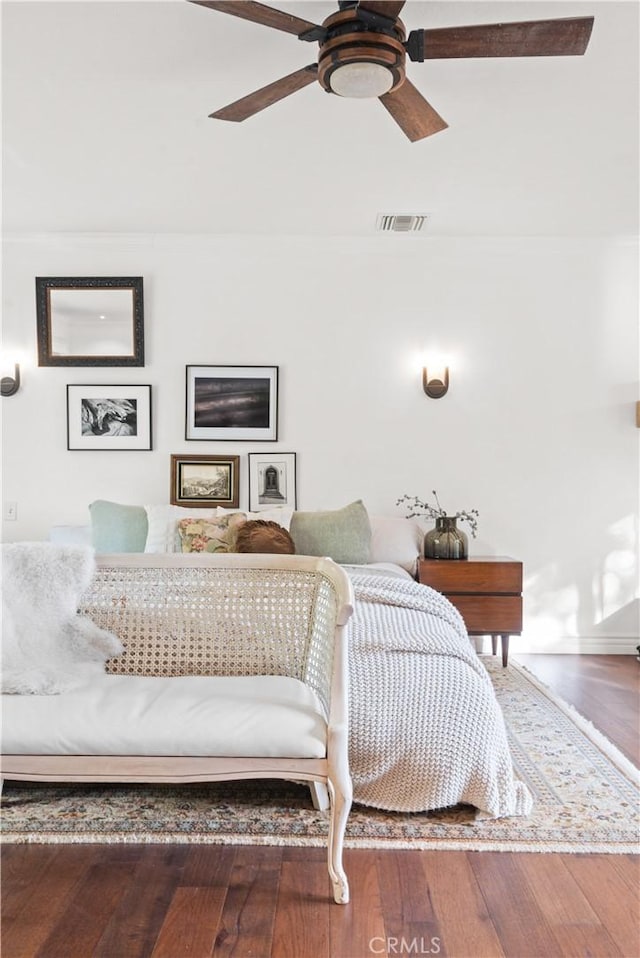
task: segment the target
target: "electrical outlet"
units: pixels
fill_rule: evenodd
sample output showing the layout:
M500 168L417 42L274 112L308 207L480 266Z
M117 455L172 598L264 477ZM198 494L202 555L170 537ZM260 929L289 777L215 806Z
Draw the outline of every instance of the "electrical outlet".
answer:
M3 519L6 521L13 521L17 520L17 502L13 501L5 501L3 505Z

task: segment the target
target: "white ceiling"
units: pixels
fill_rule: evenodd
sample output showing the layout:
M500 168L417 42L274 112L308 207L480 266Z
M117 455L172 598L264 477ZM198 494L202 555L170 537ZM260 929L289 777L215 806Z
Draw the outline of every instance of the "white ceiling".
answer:
M311 85L239 125L207 118L214 110L316 59L317 45L299 42L294 36L179 0L48 2L3 2L3 225L5 232L175 232L256 234L363 235L374 233L376 213L429 213L428 235L630 235L638 231L638 2L527 2L407 2L402 17L408 30L423 27L589 15L596 16L591 42L585 57L408 62L408 76L450 125L449 129L412 145L378 101L344 100ZM337 3L272 1L270 5L318 23L337 9Z

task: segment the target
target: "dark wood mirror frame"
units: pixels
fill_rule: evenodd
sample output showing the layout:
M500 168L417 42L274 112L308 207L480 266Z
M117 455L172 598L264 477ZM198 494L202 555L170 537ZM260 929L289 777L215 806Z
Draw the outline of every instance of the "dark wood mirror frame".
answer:
M144 366L143 277L36 277L38 366ZM65 336L74 321L76 330L71 330L80 344L74 348L65 345ZM91 305L82 295L83 291L91 291ZM101 320L107 325L103 328L98 326ZM118 343L118 334L123 342Z

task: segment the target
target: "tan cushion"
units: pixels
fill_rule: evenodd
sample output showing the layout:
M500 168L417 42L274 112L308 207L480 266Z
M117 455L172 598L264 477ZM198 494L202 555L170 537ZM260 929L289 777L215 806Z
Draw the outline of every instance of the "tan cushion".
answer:
M289 554L295 554L295 545L288 531L275 522L264 520L250 520L241 525L237 531L235 542L235 551L239 553Z

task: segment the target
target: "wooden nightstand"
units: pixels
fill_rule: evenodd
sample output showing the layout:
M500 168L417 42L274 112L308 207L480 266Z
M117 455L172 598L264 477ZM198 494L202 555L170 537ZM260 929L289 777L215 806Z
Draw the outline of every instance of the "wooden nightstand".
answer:
M508 557L475 557L462 560L419 559L418 580L443 593L460 612L470 635L491 635L493 655L497 653L497 637L501 638L502 663L505 667L508 661L509 639L510 635L520 635L522 631L522 591L523 571L522 562Z

